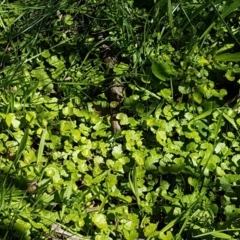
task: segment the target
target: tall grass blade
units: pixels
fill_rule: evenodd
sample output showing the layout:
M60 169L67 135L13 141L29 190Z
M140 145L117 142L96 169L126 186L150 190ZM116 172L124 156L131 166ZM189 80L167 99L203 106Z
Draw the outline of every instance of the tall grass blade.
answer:
M174 33L173 31L174 31L173 27L174 29L173 20L172 8L172 4L171 0L168 0L168 13L169 23L172 35L173 37Z
M233 12L238 8L240 7L240 1L238 0L234 0L227 8L227 6L225 7L220 15L222 19L223 19ZM200 39L204 39L205 37L215 25L217 21L217 18L205 31L200 38ZM228 3L227 1L226 4Z
M37 156L37 163L38 165L41 161L43 154L45 142L47 133L47 131L45 128L42 133L41 139L40 142L38 151Z

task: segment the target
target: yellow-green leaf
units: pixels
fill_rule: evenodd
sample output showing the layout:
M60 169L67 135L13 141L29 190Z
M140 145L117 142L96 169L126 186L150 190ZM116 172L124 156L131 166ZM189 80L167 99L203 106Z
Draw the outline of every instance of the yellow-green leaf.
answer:
M215 59L217 61L233 62L239 62L240 60L240 52L236 53L228 53L222 54L215 56L214 60Z

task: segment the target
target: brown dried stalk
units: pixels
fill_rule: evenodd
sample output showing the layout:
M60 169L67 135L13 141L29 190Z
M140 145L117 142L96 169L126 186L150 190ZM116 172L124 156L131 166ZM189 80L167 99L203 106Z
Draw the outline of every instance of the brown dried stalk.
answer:
M80 238L77 236L69 232L64 230L57 224L53 224L51 227L51 230L56 233L59 237L59 238L54 237L54 236L49 235L47 236L53 240L59 240L65 238L72 240L85 240L87 239Z
M119 121L116 117L120 110L120 107L123 101L123 87L120 81L117 81L114 79L111 84L111 86L109 89L109 101L112 102L117 102L117 106L114 108L110 108L111 120L111 124L113 132L116 132L121 130L120 122ZM116 63L117 65L117 60L112 51L110 44L104 43L100 46L100 54L102 58L102 62L104 63L107 73L109 72L109 69L113 68ZM97 38L99 40L103 40L104 38L102 34L99 34Z

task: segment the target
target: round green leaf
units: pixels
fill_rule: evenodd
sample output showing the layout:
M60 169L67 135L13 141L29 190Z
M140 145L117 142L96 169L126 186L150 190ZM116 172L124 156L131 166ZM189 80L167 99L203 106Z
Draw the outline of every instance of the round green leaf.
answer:
M156 77L161 80L164 81L171 75L177 75L177 73L175 69L169 64L165 62L161 61L162 62L158 62L154 61L152 64L152 72L155 76Z
M108 225L106 220L106 216L103 214L94 214L92 218L93 223L99 228L103 230L107 230L108 229Z

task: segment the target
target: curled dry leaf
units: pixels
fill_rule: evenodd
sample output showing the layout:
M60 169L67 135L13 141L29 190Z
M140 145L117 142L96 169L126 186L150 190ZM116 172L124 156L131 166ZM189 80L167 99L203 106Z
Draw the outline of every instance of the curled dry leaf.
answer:
M34 192L37 188L37 184L38 184L37 180L34 180L34 181L27 183L27 192L30 193Z
M111 112L111 122L112 130L115 132L120 131L121 129L120 123L118 119L116 117L120 110L121 103L122 103L124 98L123 93L123 88L122 84L118 81L114 79L112 85L110 89L110 100L111 102L114 101L118 103L118 106L115 108L110 108Z

